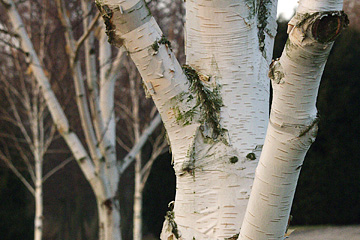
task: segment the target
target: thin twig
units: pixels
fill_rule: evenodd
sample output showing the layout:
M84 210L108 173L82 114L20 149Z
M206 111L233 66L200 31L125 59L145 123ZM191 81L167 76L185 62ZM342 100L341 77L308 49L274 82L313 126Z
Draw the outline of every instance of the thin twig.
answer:
M76 60L79 52L79 50L82 45L89 35L93 30L96 25L97 22L100 17L100 13L98 12L94 18L89 25L89 26L80 38L77 40L75 50L74 56L74 60Z
M42 179L42 183L43 183L54 174L58 171L63 168L75 158L72 156L68 158L61 163L46 174Z

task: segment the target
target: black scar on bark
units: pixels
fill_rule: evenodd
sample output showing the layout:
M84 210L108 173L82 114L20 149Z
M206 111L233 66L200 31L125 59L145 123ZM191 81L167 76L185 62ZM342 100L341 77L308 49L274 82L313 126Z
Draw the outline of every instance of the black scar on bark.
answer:
M113 208L112 204L113 204L111 199L108 199L103 202L104 205L107 209L107 213L110 214L112 212Z

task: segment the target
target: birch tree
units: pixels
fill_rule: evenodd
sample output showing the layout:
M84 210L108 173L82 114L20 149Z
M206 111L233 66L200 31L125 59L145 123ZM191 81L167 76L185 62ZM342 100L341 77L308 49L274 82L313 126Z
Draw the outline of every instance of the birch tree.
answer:
M289 38L281 58L270 63L274 37L276 33L276 0L262 1L223 1L219 0L205 1L186 0L186 66L180 67L171 50L171 45L162 32L143 1L127 0L122 1L108 0L95 0L104 20L109 41L116 46L124 46L137 67L160 113L170 139L177 182L176 198L165 218L161 239L283 239L298 177L305 154L316 136L318 118L315 103L322 72L333 42L347 22L346 16L342 11L342 0L301 0L296 14L290 21L288 30ZM269 77L274 89L270 117L268 122Z
M1 93L5 98L7 102L1 109L1 120L14 126L14 128L8 128L7 132L1 134L3 150L0 150L0 158L19 179L33 196L35 200L34 239L38 240L42 239L43 231L43 185L46 180L71 161L72 157L67 159L57 166L44 174L43 167L46 154L52 142L56 136L56 130L51 120L39 87L31 75L29 78L29 73L22 72L21 52L19 53L13 48L16 41L11 41L15 34L3 31L2 38L8 40L2 44L3 56L6 56L6 60L2 59L2 68L0 76ZM39 42L39 54L41 60L44 56L44 33L45 29L43 24L41 31ZM26 172L18 166L19 162L11 154L12 150L18 152L20 161L20 166L25 165ZM18 79L18 81L11 81L10 79ZM41 15L42 19L46 16Z
M164 130L162 133L157 136L152 143L152 150L148 157L140 151L136 154L134 162L134 171L135 175L134 180L134 191L133 214L133 240L142 240L142 215L143 195L143 191L151 170L154 161L163 153L167 150L167 142L165 141ZM128 60L124 61L124 65L129 75L129 84L130 100L132 108L130 109L125 106L121 107L130 114L131 123L125 124L130 127L130 132L126 135L132 136L131 140L132 144L139 142L141 132L141 128L143 128L141 118L143 117L140 113L141 107L139 95L143 90L140 83L141 79L134 65ZM156 112L156 108L154 107L152 113ZM124 147L128 149L130 147Z
M84 142L72 128L75 123L70 123L60 103L52 89L49 76L46 71L46 65L41 63L39 56L29 35L25 28L25 24L17 11L17 7L12 0L0 0L8 15L12 28L18 39L18 49L22 51L26 57L29 68L41 90L54 123L58 131L67 144L78 164L91 186L96 198L97 203L99 230L99 240L121 239L120 224L120 208L118 196L122 189L118 189L120 177L134 159L149 137L161 122L159 116L155 117L141 133L129 152L121 161L117 161L116 148L114 93L114 85L119 76L118 72L121 65L124 49L120 49L116 54L107 43L104 31L96 31L99 15L91 12L91 3L83 0L79 9L73 2L67 5L61 0L49 3L49 6L57 10L58 17L64 29L64 38L66 42L67 61L71 69L70 76L74 82L75 94L75 99L79 114L78 119L80 120ZM80 23L83 30L79 33L72 27L75 15L69 11L68 7L72 7L84 15ZM98 56L96 53L95 44L98 44Z
M8 79L12 77L3 73L10 71L2 71L0 78L2 93L6 98L8 108L1 107L1 120L14 126L14 128L8 128L7 132L1 134L1 139L3 150L0 150L0 158L25 186L35 199L34 240L42 240L43 230L43 185L46 180L71 161L73 158L68 158L52 169L44 173L43 166L45 159L45 155L55 137L56 130L50 119L45 103L40 93L40 89L36 83L32 78L26 80L26 75L20 71L20 64L18 60L17 53L13 51L13 57L15 64L13 64L14 69L12 75L17 77L20 82L10 82ZM20 161L16 161L16 158L10 153L15 150L19 155ZM21 166L25 166L25 171L21 170Z

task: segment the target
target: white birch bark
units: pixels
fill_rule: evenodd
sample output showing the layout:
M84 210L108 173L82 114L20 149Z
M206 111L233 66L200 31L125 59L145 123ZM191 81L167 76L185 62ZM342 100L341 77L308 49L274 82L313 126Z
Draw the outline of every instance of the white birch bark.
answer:
M43 184L42 180L43 174L43 144L41 144L43 139L40 138L40 128L39 124L41 119L39 111L38 99L39 95L39 91L37 87L33 87L33 100L32 105L33 103L30 121L31 123L31 130L33 139L34 151L33 151L35 163L35 178L36 176L35 183L35 209L34 232L34 240L41 240L43 231Z
M211 76L209 83L202 83L213 92L219 91L225 106L220 113L220 126L226 130L219 136L213 136L210 127L200 118L207 118L197 113L185 124L178 120L181 113L185 114L195 108L197 103L190 97L189 83L174 58L165 41L161 41L162 34L157 25L144 9L142 1L124 1L119 4L115 1L98 1L107 26L110 39L117 45L124 44L138 68L159 110L167 130L171 143L177 180L177 191L174 212L169 213L161 238L166 239L173 237L187 239L213 239L231 237L239 233L241 221L244 213L256 162L248 160L257 154L265 134L266 120L268 113L267 99L268 93L265 78L272 48L272 38L266 32L263 40L259 40L256 15L251 16L250 11L242 10L252 7L242 4L213 1L208 6L204 3L191 7L187 17L191 27L187 34L187 48L188 62L205 81ZM245 113L236 109L233 103L240 104L240 98L248 107ZM275 34L274 18L269 21L268 32ZM228 55L233 52L240 53L244 47L247 51L241 57ZM197 34L204 25L209 28L203 36ZM266 44L270 46L263 53L259 44ZM232 44L245 37L241 44L232 48ZM218 45L225 41L230 50ZM239 139L246 141L244 147L239 143ZM277 6L269 3L273 12ZM245 35L236 29L247 30ZM244 132L242 128L248 128L250 132ZM254 116L255 120L250 120L250 115ZM142 16L141 21L136 17ZM214 15L219 16L212 20ZM205 19L202 23L199 19ZM242 185L237 183L243 181Z
M186 49L187 63L203 74L210 77L210 84L219 86L224 106L221 108L220 121L221 127L227 130L229 145L223 144L202 144L201 138L194 144L198 152L195 156L195 164L199 170L195 172L195 179L177 177L177 191L174 210L176 222L180 228L181 233L184 239L221 239L236 236L239 232L250 192L255 169L264 138L267 123L269 90L266 74L272 51L273 39L276 27L275 20L276 4L270 1L264 7L270 17L260 18L259 5L248 1L186 1ZM264 39L260 39L258 25L267 23L262 30Z
M322 0L316 1L302 0L299 5L296 15L289 23L289 38L281 58L271 63L269 75L272 79L273 91L273 99L269 124L264 146L257 169L254 183L239 239L263 240L268 239L283 239L286 229L297 182L303 161L306 153L316 136L318 119L315 105L320 81L325 64L333 43L333 39L343 27L346 21L340 10L342 9L342 1L328 1Z
M42 239L43 227L43 192L42 163L42 159L36 151L34 156L35 160L35 174L36 178L35 185L35 211L34 230L34 240L40 240Z
M133 240L142 240L142 202L141 179L141 170L142 166L141 159L141 151L139 151L135 157L135 163L134 172L135 176L134 183L134 191L133 214ZM137 85L136 80L137 80L136 76L135 71L131 71L129 76L130 84L130 91L132 106L133 130L134 138L134 142L138 142L140 137L140 130L139 107L139 100L137 96Z

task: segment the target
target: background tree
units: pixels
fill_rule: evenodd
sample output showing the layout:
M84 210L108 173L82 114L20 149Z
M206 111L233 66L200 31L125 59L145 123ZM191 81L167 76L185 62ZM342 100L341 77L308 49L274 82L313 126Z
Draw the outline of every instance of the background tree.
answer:
M69 67L69 71L64 71L60 78L69 78L74 81L75 99L79 114L77 118L79 119L82 127L80 131L84 137L85 147L77 134L79 130L74 122L70 122L57 98L51 88L49 78L46 70L46 64L41 64L37 53L31 40L17 11L16 7L12 1L1 1L6 9L13 29L18 32L19 44L18 49L25 53L29 66L43 93L46 102L58 131L66 142L90 184L95 194L98 208L99 226L99 239L120 239L120 209L118 197L118 189L120 177L135 157L148 138L160 123L160 118L156 117L144 131L123 161L117 163L115 139L114 88L115 81L120 76L116 73L119 69L123 51L114 54L103 36L103 31L94 32L98 18L91 7L91 2L82 1L80 6L69 0L67 5L62 1L48 4L49 9L55 9L57 18L47 24L55 23L63 28L63 39L66 43L63 47L64 59L68 64L64 67ZM94 44L99 44L99 61L97 61ZM111 60L117 54L115 61ZM73 26L82 26L77 28Z
M1 120L13 126L2 132L1 136L2 145L3 149L0 150L0 158L19 179L33 196L35 200L34 239L38 240L42 239L43 227L43 183L50 177L69 162L71 158L66 160L43 175L43 167L45 155L53 140L56 131L51 120L44 101L41 95L39 87L30 75L21 71L25 67L20 56L24 53L19 53L13 48L5 48L4 51L9 50L3 56L7 58L2 60L2 69L0 77L1 93L7 99L1 109ZM40 28L42 31L38 40L40 48L40 58L44 60L44 32L45 28ZM3 38L8 38L7 44L11 46L17 45L8 37L15 37L10 35ZM17 152L17 156L11 156L11 152ZM18 78L18 82L13 80ZM21 170L23 167L27 171ZM22 161L15 160L16 158Z

